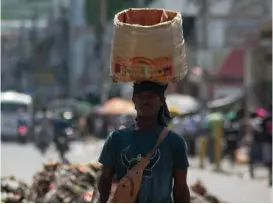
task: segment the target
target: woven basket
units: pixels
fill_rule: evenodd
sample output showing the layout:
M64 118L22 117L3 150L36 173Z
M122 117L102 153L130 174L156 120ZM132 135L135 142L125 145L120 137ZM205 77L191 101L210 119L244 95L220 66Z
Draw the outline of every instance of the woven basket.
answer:
M110 74L115 82L131 82L152 81L161 83L172 82L180 80L184 77L187 71L185 48L182 27L182 21L181 14L176 12L159 9L128 9L116 14L114 18L114 35L112 43L112 50Z

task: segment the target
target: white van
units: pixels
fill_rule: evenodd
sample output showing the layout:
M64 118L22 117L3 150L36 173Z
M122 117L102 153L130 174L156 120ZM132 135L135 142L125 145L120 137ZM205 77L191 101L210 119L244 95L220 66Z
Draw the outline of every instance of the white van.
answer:
M33 109L33 104L32 97L29 95L12 91L8 91L6 92L1 92L1 139L9 139L7 140L19 139L21 139L17 137L20 136L20 132L19 119L23 115L27 120L28 121L26 127L29 131L29 129L32 123Z

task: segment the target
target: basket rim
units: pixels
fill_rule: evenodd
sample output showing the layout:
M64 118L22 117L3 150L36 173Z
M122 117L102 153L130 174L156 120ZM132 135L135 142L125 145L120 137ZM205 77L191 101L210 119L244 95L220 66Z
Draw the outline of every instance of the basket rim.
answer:
M161 8L130 8L121 11L116 14L115 13L114 20L114 24L120 26L124 26L134 28L157 28L166 26L170 26L173 23L180 20L182 21L182 18L181 13L176 11L163 9ZM147 10L148 11L163 11L176 14L176 16L171 20L153 25L145 26L137 24L132 24L121 22L118 18L120 14L127 12L132 10L135 11Z

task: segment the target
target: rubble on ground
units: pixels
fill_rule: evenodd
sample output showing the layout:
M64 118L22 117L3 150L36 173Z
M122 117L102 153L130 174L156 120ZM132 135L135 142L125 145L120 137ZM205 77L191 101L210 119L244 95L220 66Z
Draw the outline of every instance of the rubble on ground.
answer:
M210 194L207 190L203 183L199 180L197 180L194 184L190 186L190 190L191 200L192 203L223 203L223 201L221 201L215 196Z
M1 201L4 203L26 203L30 202L41 203L39 202L48 203L70 203L74 202L79 203L89 203L93 201L93 197L94 188L96 185L101 168L100 164L96 162L91 162L85 165L74 165L76 164L67 165L54 161L49 161L48 163L44 164L43 169L37 172L33 177L33 180L30 186L14 177L1 177ZM214 196L210 195L207 190L201 182L199 181L190 186L191 198L191 202L198 203L218 203L221 201ZM112 192L113 195L114 190Z

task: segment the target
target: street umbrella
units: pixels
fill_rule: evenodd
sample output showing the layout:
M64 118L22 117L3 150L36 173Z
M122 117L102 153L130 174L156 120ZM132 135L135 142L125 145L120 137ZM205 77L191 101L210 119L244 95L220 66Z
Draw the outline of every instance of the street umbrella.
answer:
M184 114L196 111L200 106L199 102L193 97L188 95L172 94L166 96L166 102L171 113L178 114Z
M114 98L108 101L100 108L98 112L102 114L109 115L136 115L136 113L133 102L132 101L120 98L116 97L118 98Z

